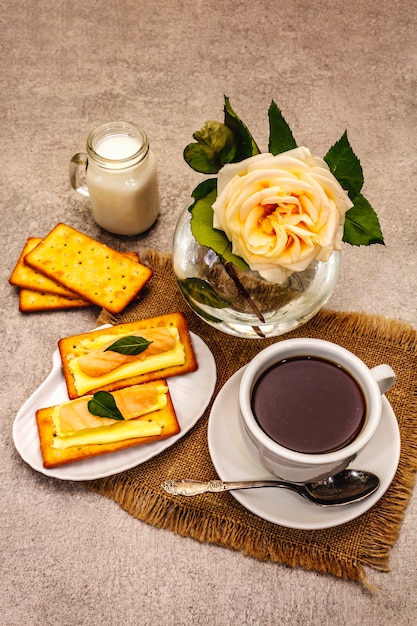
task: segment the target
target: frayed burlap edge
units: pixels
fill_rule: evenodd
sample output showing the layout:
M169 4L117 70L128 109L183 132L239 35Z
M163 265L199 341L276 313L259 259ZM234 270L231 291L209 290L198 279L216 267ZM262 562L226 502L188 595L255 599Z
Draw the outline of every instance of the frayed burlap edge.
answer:
M400 424L401 438L401 455L396 475L389 489L389 499L383 499L374 507L372 516L362 543L360 555L360 563L380 571L389 572L389 551L395 543L398 537L406 508L416 480L417 464L417 432L416 423L411 418L417 418L417 383L416 381L408 407L408 412L410 419L403 419ZM409 352L410 362L417 363L417 332L413 327L400 321L364 313L338 312L327 310L318 314L322 316L329 316L326 326L344 324L344 333L350 333L360 335L365 332L377 342L382 342L400 347L403 352Z
M293 567L297 566L323 573L330 573L335 576L356 581L375 592L375 588L367 579L365 566L384 572L389 571L389 554L398 537L407 504L415 482L417 467L417 431L411 418L417 416L417 388L415 388L409 407L409 418L400 423L402 445L401 456L397 474L389 490L389 495L377 502L365 531L360 550L356 558L346 555L339 559L329 555L327 548L315 549L313 556L311 546L297 545L292 541L278 543L259 533L255 527L248 530L248 525L217 514L203 516L180 501L176 501L139 483L133 486L115 476L88 483L89 488L114 500L133 517L156 527L169 530L185 537L193 538L204 543L211 543L239 551L248 556ZM417 332L408 324L376 315L321 310L312 321L313 325L325 324L328 330L343 328L343 333L360 335L365 332L377 342L381 341L388 345L401 347L401 351L410 352L410 359L417 359ZM167 274L172 271L171 254L147 250L141 254L141 261L150 266L156 273ZM102 310L97 323L118 323L132 319L131 311L127 310L116 317ZM286 336L297 336L297 330Z

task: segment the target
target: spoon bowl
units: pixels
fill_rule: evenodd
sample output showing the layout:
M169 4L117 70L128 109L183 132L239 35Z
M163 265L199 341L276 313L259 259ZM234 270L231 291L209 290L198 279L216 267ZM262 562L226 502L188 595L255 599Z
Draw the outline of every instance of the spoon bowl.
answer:
M364 499L376 491L380 484L380 479L373 473L359 470L347 469L335 475L318 481L301 484L282 480L231 481L225 482L220 480L202 481L189 479L167 480L161 486L172 495L193 496L209 492L218 493L232 490L267 487L285 488L293 491L315 504L321 506L337 506L350 504Z

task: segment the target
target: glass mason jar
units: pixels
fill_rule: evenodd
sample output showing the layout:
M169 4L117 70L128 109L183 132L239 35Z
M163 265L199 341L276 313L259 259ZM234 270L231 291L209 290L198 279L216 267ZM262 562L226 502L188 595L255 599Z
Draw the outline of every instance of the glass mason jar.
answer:
M243 271L228 263L224 264L219 256L211 249L200 245L192 235L190 224L191 214L186 209L180 217L174 234L173 247L173 269L180 289L186 301L194 312L209 324L221 331L238 337L259 338L278 336L296 328L306 322L318 312L330 297L338 279L340 262L340 252L335 251L327 262L313 261L303 272L294 272L281 284L270 283L261 277L257 272L250 270Z
M103 125L92 131L87 140L86 153L78 153L72 157L70 165L70 181L73 188L83 195L90 198L93 216L97 224L111 233L131 236L139 234L150 228L157 218L159 211L159 197L156 159L151 149L145 131L135 124L123 121L115 121Z

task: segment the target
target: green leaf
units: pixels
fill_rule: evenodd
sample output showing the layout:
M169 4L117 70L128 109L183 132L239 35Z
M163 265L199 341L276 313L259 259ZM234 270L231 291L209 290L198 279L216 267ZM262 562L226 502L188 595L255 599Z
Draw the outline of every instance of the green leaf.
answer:
M198 305L193 304L193 310L201 317L209 322L216 323L216 324L221 322L221 320L209 314L205 311L197 306ZM184 290L183 281L178 281L178 285L183 295L186 300L188 299L188 292Z
M180 281L181 285L181 290L186 293L197 302L201 304L215 308L225 308L231 305L231 301L226 300L219 295L208 282L196 277L192 277Z
M152 342L147 340L142 337L134 336L129 335L121 338L116 341L104 350L107 351L112 351L123 354L136 356L145 351Z
M93 399L89 400L88 405L88 409L91 414L99 417L117 420L124 420L124 418L117 406L115 401L113 395L105 391L99 391L94 394Z
M358 245L384 244L384 240L376 213L368 201L362 194L358 194L354 201L354 206L346 213L345 218L343 241L352 245Z
M348 140L346 130L340 140L335 143L326 154L324 158L334 176L338 180L341 185L347 192L352 202L361 190L364 182L363 171L359 160L352 149Z
M212 161L212 156L205 147L197 143L192 143L187 145L183 154L185 160L192 169L200 173L209 174L217 173L219 170L219 166Z
M207 121L201 130L195 132L193 136L198 142L187 145L184 151L184 159L190 166L194 170L202 173L209 174L217 173L225 163L231 162L235 156L236 150L234 135L233 131L226 125L216 121Z
M232 162L239 162L247 158L260 153L260 151L253 137L245 123L238 116L230 105L229 97L224 97L225 102L224 109L225 119L225 123L234 133L235 141L237 150Z
M288 124L285 120L280 110L274 101L272 101L268 111L269 121L269 144L268 148L270 153L274 155L296 148L297 144L294 138L291 130Z
M232 263L241 269L248 269L248 266L242 258L233 254L231 250L231 244L223 231L213 228L213 212L212 205L216 198L216 191L212 190L206 197L201 198L195 202L192 208L191 229L193 235L198 242L202 245L212 249L226 261Z
M214 190L217 193L217 178L210 178L212 179L207 179L200 183L196 187L191 194L195 201L205 197Z

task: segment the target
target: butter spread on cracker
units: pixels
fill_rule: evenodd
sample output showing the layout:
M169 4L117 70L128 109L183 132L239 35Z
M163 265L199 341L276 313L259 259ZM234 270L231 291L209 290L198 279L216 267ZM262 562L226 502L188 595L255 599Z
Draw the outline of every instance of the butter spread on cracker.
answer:
M167 398L168 388L165 383L158 381L154 383L147 383L119 390L112 393L117 406L123 416L123 421L117 421L112 418L102 417L92 414L89 410L88 405L93 396L88 396L63 403L54 407L52 414L52 420L54 428L53 448L65 449L74 446L111 443L137 437L156 436L161 435L162 427L158 420L158 411L167 406Z
M74 378L74 384L78 394L83 395L93 389L107 385L119 380L143 374L172 366L183 365L185 361L185 351L180 339L179 330L175 327L161 327L159 328L144 329L118 336L118 339L131 335L141 336L151 343L144 351L137 355L128 355L106 350L115 340L114 335L106 334L82 340L74 350L69 363L69 368Z

